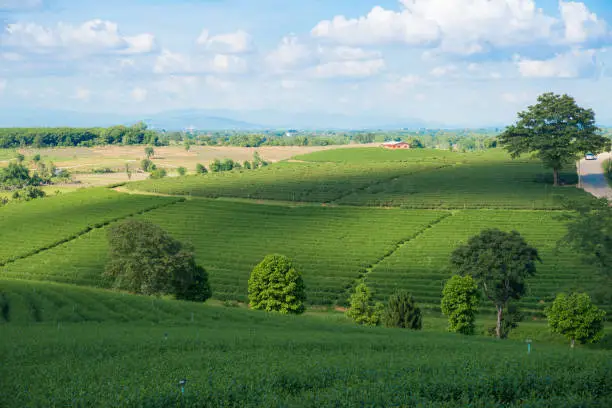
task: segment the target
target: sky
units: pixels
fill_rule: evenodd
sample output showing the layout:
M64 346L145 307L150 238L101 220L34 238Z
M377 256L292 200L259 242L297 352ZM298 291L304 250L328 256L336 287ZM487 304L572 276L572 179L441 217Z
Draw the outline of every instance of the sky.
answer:
M593 108L600 123L612 124L612 104L607 103L612 87L612 24L612 0L559 1L551 0L125 0L0 0L0 109L60 109L92 113L150 114L163 111L189 109L224 110L230 112L319 113L397 120L413 118L462 126L484 126L515 121L517 112L536 102L537 96L544 92L569 93L581 106Z

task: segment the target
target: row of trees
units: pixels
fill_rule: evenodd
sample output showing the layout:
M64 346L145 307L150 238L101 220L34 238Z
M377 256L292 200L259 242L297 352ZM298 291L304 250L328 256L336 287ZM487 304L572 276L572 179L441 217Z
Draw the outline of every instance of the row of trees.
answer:
M80 146L109 145L115 144L128 145L140 144L167 145L168 141L164 139L163 135L156 131L150 130L144 122L140 122L131 126L115 126L107 128L72 128L68 127L58 128L0 128L0 148L22 148L31 146L38 148L63 146L61 147Z

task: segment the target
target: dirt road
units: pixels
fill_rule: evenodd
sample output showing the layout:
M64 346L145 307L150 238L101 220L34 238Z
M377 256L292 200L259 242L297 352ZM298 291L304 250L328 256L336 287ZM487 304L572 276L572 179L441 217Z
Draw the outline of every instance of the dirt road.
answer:
M611 157L610 153L602 153L597 156L597 160L588 160L582 159L580 162L580 169L582 185L583 189L597 197L607 197L608 199L612 199L612 188L604 176L604 171L602 165L603 161Z

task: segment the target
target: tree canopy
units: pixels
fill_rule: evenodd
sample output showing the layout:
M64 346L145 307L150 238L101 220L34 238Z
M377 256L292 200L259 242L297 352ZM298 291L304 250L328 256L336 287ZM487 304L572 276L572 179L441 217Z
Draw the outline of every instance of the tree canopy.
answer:
M544 93L537 98L538 103L528 107L526 111L519 112L517 123L508 127L499 137L499 141L514 158L526 153L534 152L539 159L548 167L553 169L554 179L554 186L559 184L559 172L564 166L575 162L579 155L588 152L598 153L603 151L610 141L600 134L595 122L595 114L593 110L580 107L570 95L557 95L553 93Z
M441 302L441 310L444 315L448 316L449 322L448 331L470 335L475 333L475 318L480 300L479 291L477 283L470 275L463 276L453 275L446 283L443 290L443 296Z
M276 311L285 314L299 314L303 313L305 309L304 302L306 300L305 287L301 275L295 268L290 259L282 255L275 254L266 256L253 270L248 281L248 295L251 308L257 310Z
M384 305L378 302L373 305L373 293L365 283L361 281L355 288L355 292L350 296L349 303L349 308L346 312L346 315L358 324L368 326L376 326L380 324L382 315L384 309Z
M197 265L192 251L174 238L158 226L149 222L134 220L127 220L116 224L109 228L108 236L109 246L109 260L106 267L105 276L111 279L111 283L115 288L146 295L160 295L173 294L179 299L198 301L204 301L211 296L211 292L206 271Z
M574 293L568 294L562 293L557 296L552 305L545 310L548 320L549 326L552 332L563 335L571 341L571 347L574 347L575 341L579 341L581 344L597 342L603 337L603 331L604 327L603 322L605 312L593 305L589 296L584 293Z
M451 265L458 274L472 276L482 289L486 298L493 302L497 310L496 336L502 338L502 327L503 309L511 299L520 299L526 292L526 279L536 274L536 261L541 261L537 249L531 247L517 231L505 232L498 229L486 229L479 234L470 238L467 243L455 249L451 256Z

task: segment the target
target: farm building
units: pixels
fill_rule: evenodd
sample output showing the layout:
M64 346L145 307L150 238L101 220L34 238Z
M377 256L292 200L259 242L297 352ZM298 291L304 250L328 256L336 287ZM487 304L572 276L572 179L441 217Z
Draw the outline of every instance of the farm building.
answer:
M391 142L386 142L382 144L382 147L389 149L409 149L412 147L409 143L401 141L400 142L394 141L389 141Z

